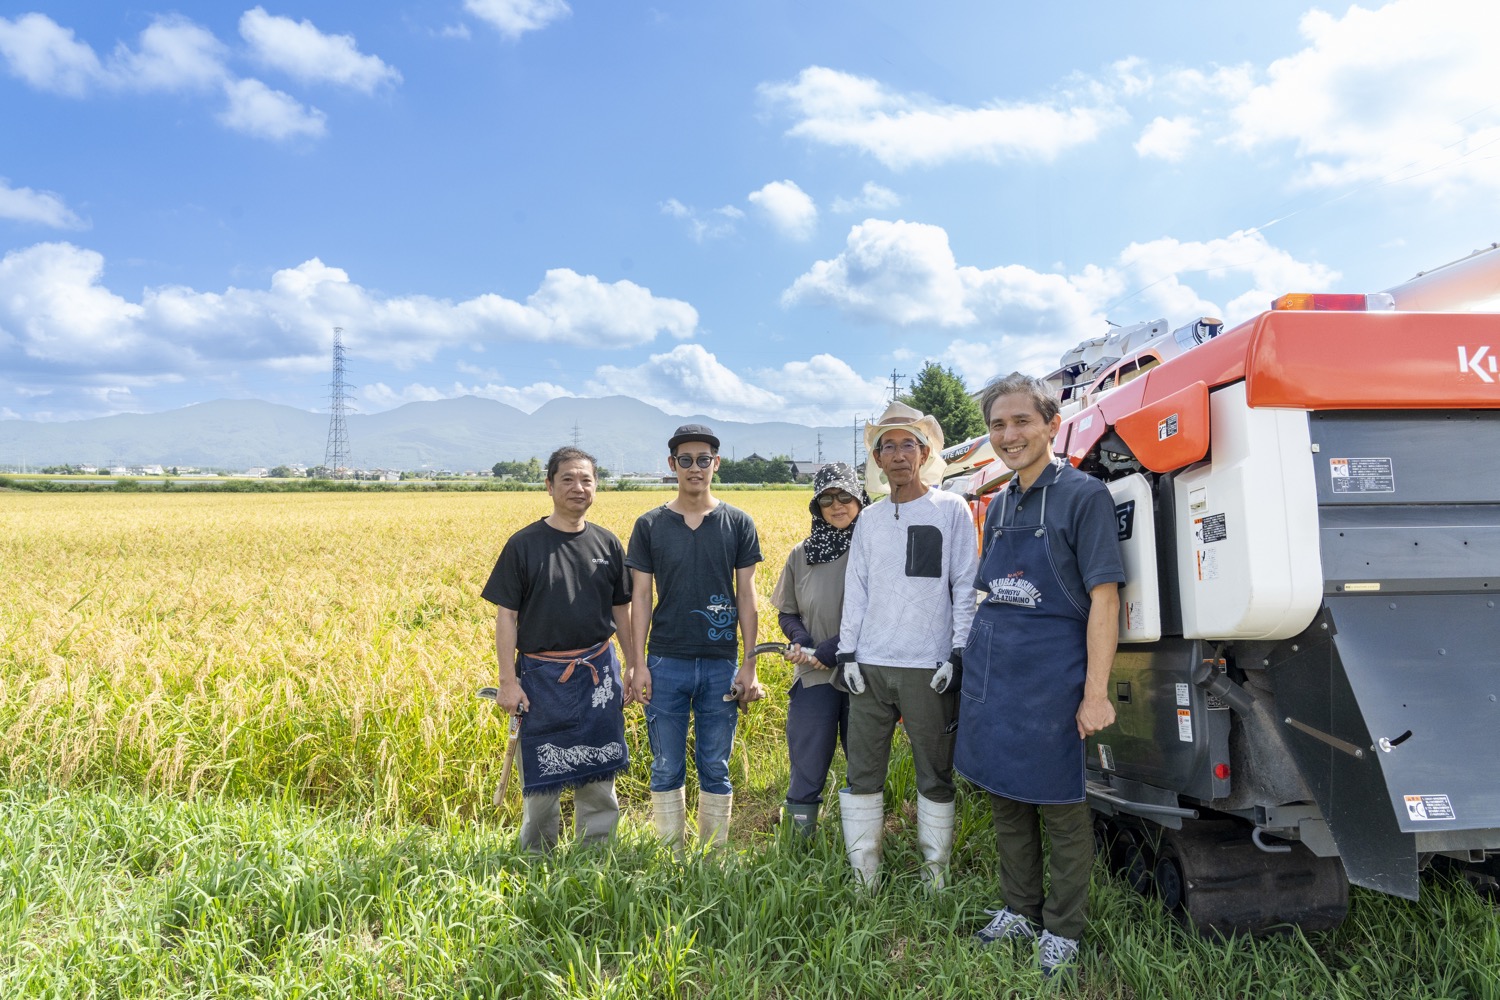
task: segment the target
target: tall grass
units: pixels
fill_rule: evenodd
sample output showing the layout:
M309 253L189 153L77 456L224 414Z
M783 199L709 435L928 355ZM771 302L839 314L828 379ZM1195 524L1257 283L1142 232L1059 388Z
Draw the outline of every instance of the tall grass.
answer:
M1025 950L973 948L969 937L996 901L993 842L982 800L962 795L951 888L933 897L916 880L912 767L903 747L894 757L885 886L871 898L849 886L834 814L809 848L773 829L784 786L784 664L762 661L774 697L745 714L732 771L737 788L733 851L676 861L648 841L644 727L637 709L628 715L634 765L619 785L628 816L614 850L563 849L548 860L517 853L510 812L488 805L503 749L503 724L472 692L492 677L491 609L477 593L506 535L546 511L546 498L516 494L20 495L0 496L0 802L0 997L620 997L1031 996L1051 992L1084 997L1500 997L1500 919L1464 883L1430 878L1419 903L1355 891L1349 921L1333 933L1225 942L1197 939L1099 870L1080 980L1056 989L1043 984ZM767 560L757 572L763 634L777 634L766 602L785 553L806 528L805 494L736 494L759 524ZM621 533L663 494L601 493L595 519Z

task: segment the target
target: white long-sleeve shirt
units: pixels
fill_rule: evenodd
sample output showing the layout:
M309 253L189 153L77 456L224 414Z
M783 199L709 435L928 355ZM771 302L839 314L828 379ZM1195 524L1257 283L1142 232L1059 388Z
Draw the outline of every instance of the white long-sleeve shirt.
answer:
M839 654L853 653L858 662L884 666L929 669L949 659L951 649L966 644L976 605L973 584L978 564L977 535L968 504L958 495L930 489L920 498L902 503L878 502L862 512L854 532L846 571Z

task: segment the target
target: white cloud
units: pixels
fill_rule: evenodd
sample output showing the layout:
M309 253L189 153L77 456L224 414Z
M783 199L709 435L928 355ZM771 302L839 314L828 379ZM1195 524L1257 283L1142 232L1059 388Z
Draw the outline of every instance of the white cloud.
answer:
M852 228L840 255L816 263L783 294L784 305L809 304L831 306L862 321L909 329L934 328L974 332L952 343L942 358L972 380L1015 368L1049 369L1063 349L1102 332L1111 312L1126 322L1165 316L1175 326L1201 315L1216 315L1232 324L1265 310L1273 297L1288 291L1321 291L1331 286L1339 274L1319 263L1302 261L1269 244L1261 232L1244 230L1216 240L1186 242L1168 238L1128 245L1107 265L1090 264L1071 274L1039 272L1018 264L985 269L957 264L944 229L926 224L869 220Z
M1092 140L1121 115L1102 87L1087 87L1081 95L1061 95L1057 102L995 102L979 108L941 103L925 95L896 93L877 81L814 65L803 70L793 82L760 85L761 94L772 102L787 107L797 119L787 133L826 145L857 149L872 156L891 169L936 165L957 160L997 161L1008 157L1050 161L1066 150Z
M748 195L748 201L762 211L775 229L787 238L799 241L805 241L811 238L817 227L817 209L813 199L791 180L771 182Z
M139 49L133 52L119 44L108 68L111 79L118 87L146 91L196 89L209 88L228 76L224 64L226 49L210 31L184 18L172 16L159 18L141 33Z
M326 133L326 114L315 108L308 108L286 93L273 89L256 79L247 78L225 83L224 90L229 105L217 118L227 127L257 137L275 140L282 140L300 136L319 137Z
M872 181L867 181L862 187L860 194L853 198L835 198L831 206L834 212L840 214L849 214L873 211L885 211L899 206L902 200L895 192Z
M1147 125L1133 147L1139 156L1157 158L1171 162L1180 162L1191 149L1200 131L1192 118L1185 116L1170 119L1158 116Z
M1500 140L1500 104L1494 103L1494 39L1500 32L1500 6L1486 0L1395 0L1375 10L1352 5L1340 17L1315 8L1303 16L1300 26L1307 47L1270 65L1266 82L1253 88L1233 110L1234 140L1245 149L1290 143L1306 165L1299 179L1303 184L1325 186L1401 178L1447 191L1467 180L1500 187L1500 161L1491 145Z
M919 324L960 327L976 322L945 231L940 227L902 221L891 222L872 219L851 228L844 251L834 258L817 262L783 294L783 305L802 303L832 305L861 318L904 326Z
M489 23L507 37L515 39L528 31L539 30L571 13L568 3L563 0L465 0L465 8L472 14Z
M883 383L862 378L840 359L826 354L774 368L740 374L730 369L699 344L683 344L633 367L600 366L585 388L594 395L627 394L672 414L710 413L722 419L753 421L784 421L813 425L841 425L858 413L868 413L884 401Z
M42 243L0 258L0 370L28 360L58 366L87 366L88 370L191 370L210 361L233 361L283 370L315 370L325 364L328 328L343 325L348 347L373 361L401 366L431 360L439 350L520 341L598 348L620 348L648 343L659 336L687 337L696 329L697 313L687 302L659 297L629 281L610 283L566 269L549 270L536 290L523 303L490 293L459 302L422 296L383 297L352 282L344 271L314 259L274 273L268 289L229 288L222 292L201 292L181 286L148 287L134 303L103 286L104 258L99 253L64 243Z
M737 223L745 217L744 211L729 203L704 214L674 198L670 198L660 204L662 213L685 222L691 237L698 243L729 237L735 233Z
M72 29L64 28L45 15L30 12L12 22L0 17L0 56L4 57L12 73L35 88L81 98L96 89L148 91L169 91L209 88L228 76L224 64L226 50L210 31L181 16L160 16L141 32L138 46L134 51L121 42L107 61L102 61L89 44L77 40Z
M354 36L343 34L324 34L309 20L295 21L290 18L270 15L261 6L245 11L239 22L239 32L250 46L252 56L263 64L276 68L304 82L331 82L370 94L382 84L395 84L401 81L401 74L376 56L360 54Z
M4 56L11 73L35 88L76 97L82 96L105 77L102 65L91 47L75 38L73 30L62 27L44 14L28 13L12 21L0 17L0 55Z
M0 218L64 229L88 229L88 224L68 208L60 196L51 192L39 192L27 187L13 188L4 178L0 178Z

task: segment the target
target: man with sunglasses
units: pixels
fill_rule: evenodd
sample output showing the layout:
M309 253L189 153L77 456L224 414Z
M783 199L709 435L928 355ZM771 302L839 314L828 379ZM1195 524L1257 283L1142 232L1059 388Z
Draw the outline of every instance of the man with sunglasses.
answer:
M878 421L865 426L865 442L875 466L891 488L889 498L864 510L850 547L835 673L851 693L847 756L848 787L839 793L847 853L859 882L872 888L879 873L884 818L883 795L895 725L902 719L911 747L918 793L917 836L925 863L921 876L934 888L942 888L951 851L955 813L953 763L960 657L976 607L972 584L977 567L977 546L968 506L960 495L931 488L941 480L943 432L936 418L894 401Z
M711 480L719 465L719 440L706 425L692 424L679 427L669 440L669 464L677 472L678 490L674 500L641 515L635 523L625 560L632 577L631 613L633 648L629 693L644 706L650 747L653 821L657 836L678 851L685 845L686 803L685 794L687 737L690 723L694 726L695 760L699 786L697 833L702 844L720 844L727 839L733 800L728 768L739 710L764 696L756 674L757 605L753 581L756 564L762 560L756 528L748 514L712 496ZM736 628L744 641L745 659L737 664Z

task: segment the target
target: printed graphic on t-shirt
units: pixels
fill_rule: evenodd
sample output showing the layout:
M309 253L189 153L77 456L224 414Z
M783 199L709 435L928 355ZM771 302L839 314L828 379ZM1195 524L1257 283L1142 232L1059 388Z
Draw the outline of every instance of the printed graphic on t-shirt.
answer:
M709 626L707 634L710 641L720 641L734 638L737 616L737 608L727 595L713 595L706 610L695 609L690 613L705 616Z
M1035 609L1042 601L1042 595L1038 587L1023 578L1018 575L989 580L990 595L986 602L990 604L1004 604Z

